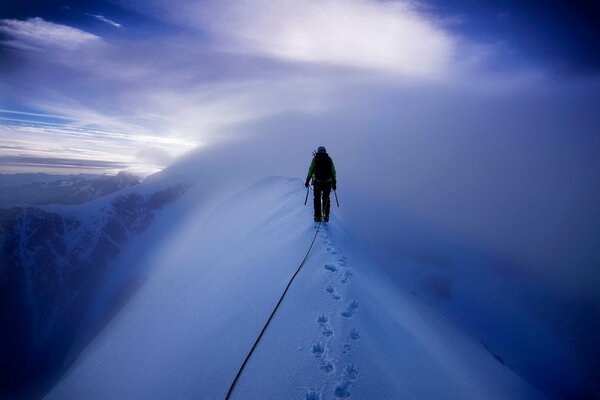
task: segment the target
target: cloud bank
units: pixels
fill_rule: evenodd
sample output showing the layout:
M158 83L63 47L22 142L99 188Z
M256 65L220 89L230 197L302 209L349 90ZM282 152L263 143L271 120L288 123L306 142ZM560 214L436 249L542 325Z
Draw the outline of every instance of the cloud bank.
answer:
M78 130L83 148L88 139L83 130L96 135L96 152L104 148L106 159L128 160L132 167L154 171L159 165L143 165L149 158L135 159L141 144L146 146L140 154L154 154L158 149L169 155L159 160L169 160L199 145L234 137L236 126L290 112L313 114L327 112L339 105L338 93L341 88L365 80L381 79L392 84L437 81L450 78L456 69L456 54L464 51L465 42L445 28L439 19L406 1L382 2L366 0L289 1L275 2L238 0L229 2L161 1L132 1L121 4L162 23L167 27L156 34L150 29L141 35L123 31L108 38L76 27L47 21L39 17L25 20L3 19L0 23L0 31L6 38L1 44L15 51L11 56L20 66L0 65L5 77L0 84L5 87L9 102L4 108L16 111L9 103L16 103L29 109L64 117L63 139L59 136L60 126L52 126L53 138L73 149L73 128ZM29 119L18 121L4 117L3 137L20 135L24 128L48 132L48 125ZM85 13L115 27L123 26L101 14ZM46 144L41 140L29 142L33 152L39 153ZM122 132L120 149L115 147L115 135L98 132Z

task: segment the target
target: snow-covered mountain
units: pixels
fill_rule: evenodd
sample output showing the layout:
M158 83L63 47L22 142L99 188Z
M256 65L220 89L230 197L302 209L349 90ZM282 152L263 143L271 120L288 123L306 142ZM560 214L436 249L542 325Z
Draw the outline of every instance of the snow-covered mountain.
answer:
M135 191L130 188L80 206L28 207L16 207L0 210L0 316L2 323L0 331L0 397L21 395L26 398L32 397L63 371L64 366L71 362L107 315L107 310L115 303L126 284L131 284L135 265L121 267L126 279L116 283L111 273L115 261L128 242L145 231L162 209L185 192L186 186L182 184L165 185ZM99 294L109 287L113 290L103 309L94 313Z
M543 398L536 390L496 359L479 341L467 335L418 298L392 284L337 218L316 230L309 208L303 206L305 191L299 179L271 177L221 201L207 201L211 179L207 179L161 213L153 224L122 252L115 266L137 263L148 275L137 291L77 359L66 374L47 395L47 399L109 398L114 399L223 399L237 371L290 278L305 255L316 233L314 247L241 375L231 398L256 399L410 398L415 399L516 399ZM139 186L140 190L166 180L172 180L198 168L194 166L158 175ZM120 274L109 274L111 281ZM106 290L98 297L106 298Z
M39 183L50 183L61 180L77 179L78 180L93 180L103 176L98 174L82 174L63 175L57 174L35 173L16 173L12 174L0 174L0 188L10 188Z
M88 175L84 174L76 175L18 174L0 176L0 206L4 207L22 205L71 204L81 204L101 197L127 187L139 184L141 178L123 171L115 175Z

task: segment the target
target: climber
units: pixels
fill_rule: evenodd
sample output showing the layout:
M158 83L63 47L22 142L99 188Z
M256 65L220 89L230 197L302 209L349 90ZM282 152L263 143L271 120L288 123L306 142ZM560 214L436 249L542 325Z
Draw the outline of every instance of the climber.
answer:
M333 161L328 154L325 147L320 146L314 156L311 163L304 187L308 188L312 177L314 196L314 222L328 222L330 211L330 194L331 190L336 190L336 171Z

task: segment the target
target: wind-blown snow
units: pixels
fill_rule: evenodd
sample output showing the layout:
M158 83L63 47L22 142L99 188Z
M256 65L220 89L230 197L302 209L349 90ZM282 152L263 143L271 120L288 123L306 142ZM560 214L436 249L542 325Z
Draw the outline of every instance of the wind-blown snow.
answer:
M238 369L292 274L302 259L315 232L309 207L302 207L305 192L299 179L269 178L235 195L210 211L193 213L181 227L160 243L147 243L151 252L148 278L131 300L84 352L74 366L45 398L52 399L108 398L113 399L223 399ZM320 228L313 250L239 379L232 398L294 398L298 399L359 398L463 399L468 398L502 399L543 398L535 389L500 363L477 341L467 336L426 304L390 283L334 216L330 224Z

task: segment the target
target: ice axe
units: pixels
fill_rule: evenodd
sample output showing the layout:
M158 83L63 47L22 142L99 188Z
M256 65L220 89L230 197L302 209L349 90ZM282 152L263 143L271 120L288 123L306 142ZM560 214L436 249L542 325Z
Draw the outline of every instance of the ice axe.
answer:
M340 207L337 194L336 190L333 190L334 192L335 197L337 206L338 208Z
M305 200L304 205L306 206L309 194L310 187L307 187L307 191Z
M309 194L310 188L310 186L307 187L307 192L304 204L306 206ZM314 149L312 153L313 157L315 157L317 153Z

